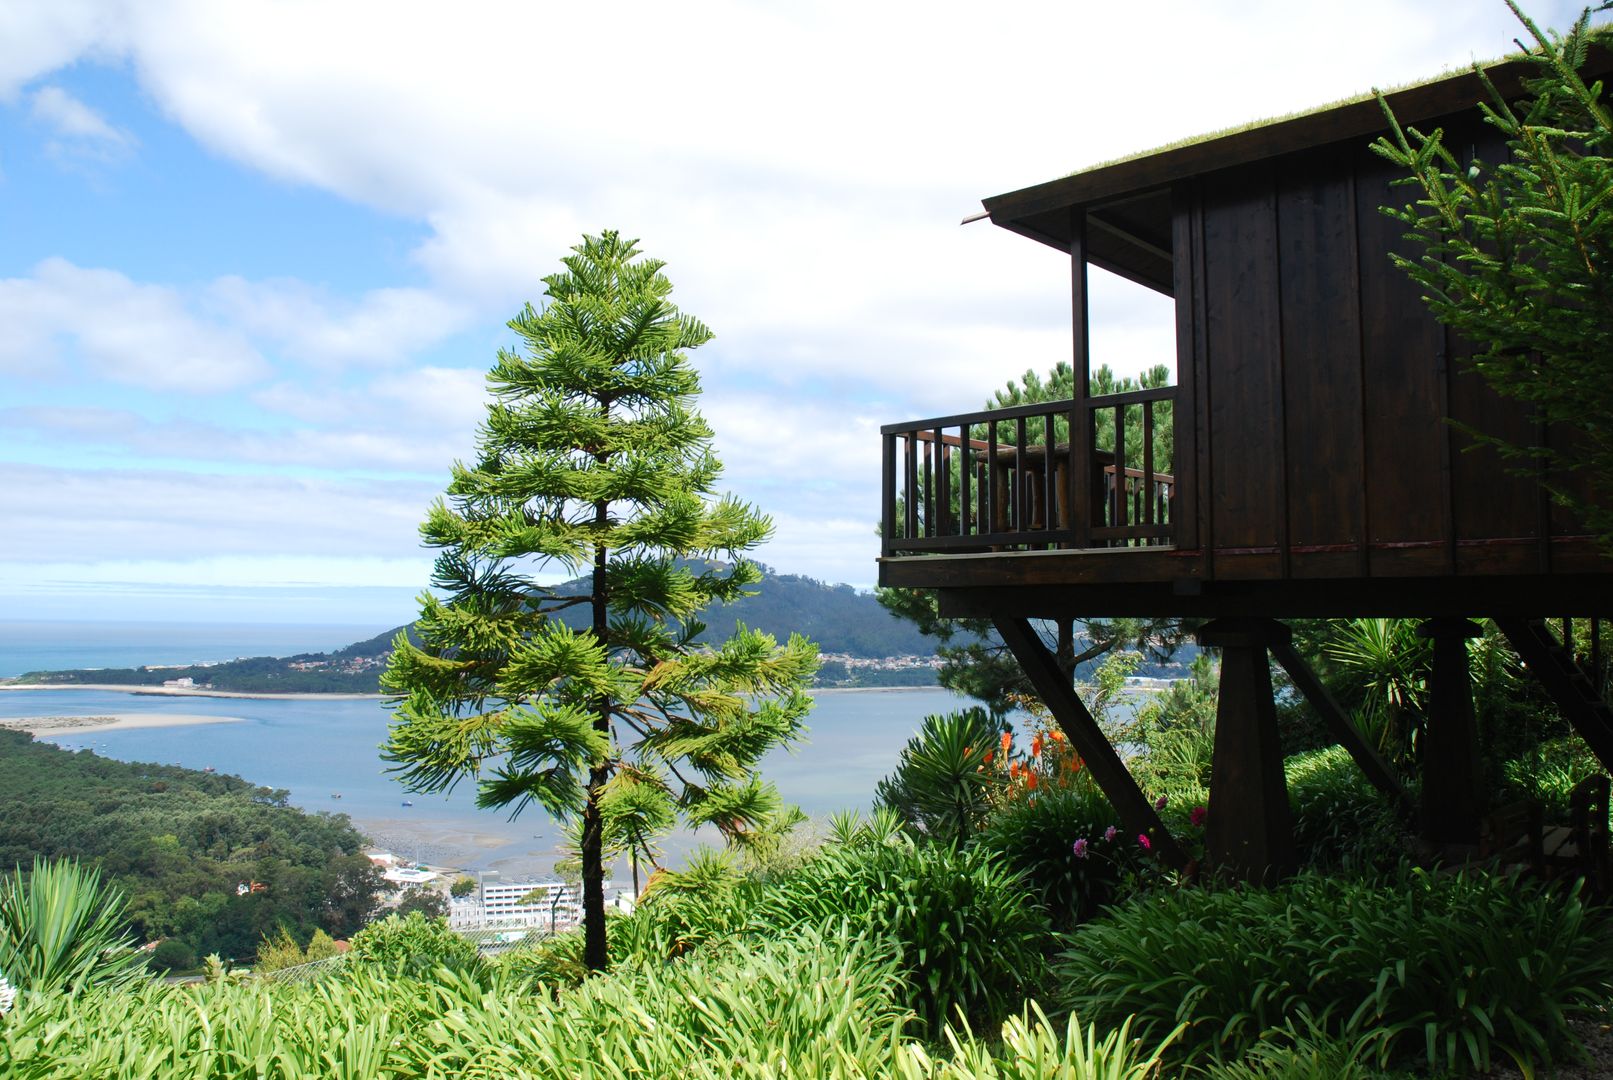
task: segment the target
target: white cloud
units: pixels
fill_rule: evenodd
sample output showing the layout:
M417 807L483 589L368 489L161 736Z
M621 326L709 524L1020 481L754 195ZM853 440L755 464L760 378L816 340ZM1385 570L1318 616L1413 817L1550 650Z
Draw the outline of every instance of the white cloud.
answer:
M429 484L400 481L342 481L133 469L79 470L10 464L7 468L7 527L0 535L0 564L104 563L109 561L164 562L222 558L313 557L412 559L419 557L417 526L435 493Z
M33 93L31 100L31 112L35 119L49 125L68 147L89 152L105 161L123 156L133 149L136 141L131 134L112 125L91 108L58 86L46 86ZM63 148L63 143L57 143L58 150Z
M215 392L237 387L260 376L267 368L262 358L241 333L204 322L188 311L183 296L168 287L137 283L115 270L82 268L58 257L40 262L31 277L0 280L0 321L8 330L0 339L0 371L31 377L48 376L59 369L63 348L83 360L91 374L129 385L165 391Z
M35 3L25 2L0 4L0 102L12 99L20 88L41 75L83 58L113 57L127 48L123 5L105 0L47 0Z
M378 288L365 293L350 304L296 280L252 282L237 276L225 276L208 288L208 304L230 322L255 337L277 343L286 358L312 366L357 364L369 366L396 365L420 349L433 345L468 322L465 308L420 288Z

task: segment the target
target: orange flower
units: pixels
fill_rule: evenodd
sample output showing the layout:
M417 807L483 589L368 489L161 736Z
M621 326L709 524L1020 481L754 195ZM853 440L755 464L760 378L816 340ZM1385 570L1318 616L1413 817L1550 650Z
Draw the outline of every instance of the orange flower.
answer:
M1031 744L1031 753L1033 757L1040 757L1043 745L1043 736L1039 733L1033 737Z
M1001 746L1002 752L1005 757L1011 752L1013 741L1013 736L1011 732L1003 732L1001 736Z
M1027 770L1026 777L1026 783L1027 789L1032 791L1036 790L1039 782L1037 773Z
M1065 738L1062 732L1057 730L1054 730L1049 733L1053 741L1059 743L1063 743Z
M984 765L990 765L995 759L995 751L988 751L983 758Z
M1018 762L1010 763L1010 766L1008 771L1011 779L1016 779L1018 778L1021 766Z

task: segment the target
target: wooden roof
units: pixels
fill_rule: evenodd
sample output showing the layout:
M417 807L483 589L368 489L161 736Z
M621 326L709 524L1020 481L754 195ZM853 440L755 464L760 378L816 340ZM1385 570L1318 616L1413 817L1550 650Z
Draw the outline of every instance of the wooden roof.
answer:
M1169 185L1182 179L1344 141L1367 141L1389 130L1376 96L1368 95L1343 103L1206 137L1106 164L1050 181L982 200L993 223L1064 251L1070 250L1073 206L1088 206L1088 261L1167 294L1171 291L1171 227ZM1471 108L1488 97L1476 73L1470 69L1387 93L1386 98L1402 124L1416 125ZM1485 67L1490 80L1508 98L1523 94L1523 79L1538 71L1530 62L1516 56ZM1587 74L1599 76L1613 72L1613 52L1594 47L1586 66Z

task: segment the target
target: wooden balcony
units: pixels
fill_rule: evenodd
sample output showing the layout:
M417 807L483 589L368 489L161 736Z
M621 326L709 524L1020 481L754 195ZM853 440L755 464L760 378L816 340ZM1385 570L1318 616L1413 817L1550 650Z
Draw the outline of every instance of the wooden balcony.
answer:
M882 554L886 556L992 551L1107 550L1132 547L1171 547L1175 542L1176 481L1168 462L1155 460L1156 433L1171 419L1161 404L1175 402L1176 387L1161 387L1074 401L1047 402L883 426ZM1142 423L1133 433L1134 446L1127 446L1126 419Z

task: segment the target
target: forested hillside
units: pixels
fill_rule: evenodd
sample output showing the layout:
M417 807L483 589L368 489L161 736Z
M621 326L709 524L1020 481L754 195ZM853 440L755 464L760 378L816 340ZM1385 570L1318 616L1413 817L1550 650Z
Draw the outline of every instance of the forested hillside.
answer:
M338 938L356 932L374 907L380 874L362 853L363 839L344 815L310 814L288 806L285 792L259 787L237 778L170 766L121 762L37 742L25 733L0 730L0 867L29 866L35 858L75 858L94 863L129 895L133 931L144 940L178 938L198 957L214 951L228 957L249 957L263 936L284 925L302 939L319 927Z

